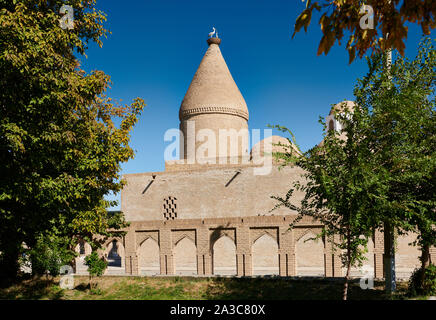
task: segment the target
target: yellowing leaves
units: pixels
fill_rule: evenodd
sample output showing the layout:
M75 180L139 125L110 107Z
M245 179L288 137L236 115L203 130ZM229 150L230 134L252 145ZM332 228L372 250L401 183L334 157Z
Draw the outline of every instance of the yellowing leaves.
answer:
M304 27L305 32L307 32L307 29L310 24L311 21L312 11L314 7L315 6L310 6L312 7L307 8L299 15L294 26L294 31L292 37L294 37L297 32L300 31L301 27Z
M351 34L349 40L346 48L350 56L350 63L354 60L356 55L362 57L367 51L376 52L385 50L388 48L396 49L402 55L404 55L405 47L405 41L407 38L408 30L404 23L408 22L415 23L421 26L423 33L428 35L436 26L436 7L433 0L415 1L367 0L364 4L373 7L374 13L373 17L375 29L361 29L359 23L362 16L359 12L363 2L357 0L321 0L312 3L306 7L298 17L296 21L292 37L304 27L305 31L310 23L312 10L314 9L323 12L319 22L323 34L318 47L318 55L323 53L327 54L337 39L339 45L345 31ZM390 39L386 40L380 40L380 38L385 38L388 34ZM349 41L353 37L354 41Z

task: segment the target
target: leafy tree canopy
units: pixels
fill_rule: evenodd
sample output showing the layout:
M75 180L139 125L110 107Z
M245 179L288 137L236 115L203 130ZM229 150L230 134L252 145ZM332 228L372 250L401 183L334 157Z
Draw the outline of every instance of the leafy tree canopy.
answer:
M277 207L283 206L298 212L297 222L308 215L325 225L325 230L318 236L339 237L335 244L340 249L344 266L360 265L368 238L376 228L382 229L386 222L401 233L414 232L418 234L417 244L421 247L423 266L428 265L429 247L436 245L436 183L436 102L435 98L436 64L436 53L433 41L426 37L421 43L417 57L412 62L400 56L388 70L386 63L386 54L377 55L368 60L369 72L355 87L356 104L353 110L347 109L346 105L333 113L342 126L341 130L326 130L324 119L320 119L325 131L323 142L299 156L291 147L285 152L277 152L276 156L286 164L296 164L305 170L304 179L294 184L294 188L304 191L305 196L299 207L292 202L293 188L283 197L272 197L278 201ZM288 129L276 126L284 132Z
M415 231L418 235L418 244L423 250L423 258L428 262L428 248L436 244L436 102L435 94L436 85L436 58L435 41L426 37L421 43L416 58L412 60L399 56L386 73L385 57L381 56L369 61L370 73L360 81L355 90L356 102L371 118L365 140L371 151L371 176L384 183L384 191L377 193L372 190L367 191L374 194L374 199L379 205L384 220L389 222L401 232Z
M104 94L110 85L110 77L101 71L93 71L89 74L82 70L77 55L84 55L88 45L92 42L102 45L101 38L109 33L103 26L106 16L95 8L96 0L49 1L13 0L0 0L0 140L0 253L0 271L13 275L18 268L16 261L23 242L30 247L34 245L39 234L48 233L55 228L57 234L69 236L72 242L81 237L91 237L106 234L110 222L114 227L113 219L108 217L106 208L115 203L104 201L103 197L111 192L119 192L123 185L119 175L120 164L133 157L134 153L129 145L130 133L144 106L144 101L138 97L131 105L120 105ZM74 7L74 29L63 29L60 25L60 8L64 3Z
M309 217L323 224L324 228L318 236L333 243L341 258L343 266L347 268L346 281L344 287L344 299L347 298L349 280L351 267L361 265L363 261L368 238L372 235L376 223L373 216L368 214L370 202L366 190L373 187L374 182L367 173L371 170L367 160L370 152L365 144L361 143L363 130L360 128L365 126L365 118L353 116L355 121L351 121L351 110L347 110L341 115L337 111L336 116L341 118L345 128L342 132L328 130L322 143L299 156L290 148L284 152L275 155L287 164L295 164L305 170L301 180L294 182L294 188L305 193L300 205L296 205L292 197L294 189L289 190L285 197L273 196L278 202L275 208L284 207L297 212L298 216L291 225L292 229L303 217ZM319 119L325 129L324 119ZM283 132L288 130L282 127Z

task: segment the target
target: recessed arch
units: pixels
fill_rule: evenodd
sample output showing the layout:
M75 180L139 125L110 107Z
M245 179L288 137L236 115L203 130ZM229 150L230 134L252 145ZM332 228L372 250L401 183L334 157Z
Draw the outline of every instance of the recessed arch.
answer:
M333 131L335 129L334 126L334 121L332 118L329 122L328 129L329 131Z
M76 245L75 250L79 255L80 257L83 256L89 255L92 251L92 249L89 243L85 242L84 240L80 240L78 244Z
M188 239L195 244L195 239L194 239L188 234L183 234L181 235L180 235L179 239L176 240L174 244L174 246L178 246L176 245L181 241L185 239Z
M189 237L186 235L180 238L180 240L176 242L173 253L174 263L174 270L176 275L197 275L197 252L195 242Z
M234 243L236 242L235 239L235 229L228 229L219 228L211 230L209 241L210 241L210 249L212 250L215 243L218 240L222 237L225 236L229 237Z
M273 240L277 242L277 230L275 229L259 229L258 232L254 233L253 234L254 238L252 240L252 244L253 244L260 238L265 235L266 235L272 238Z
M296 269L297 275L302 276L324 276L324 244L323 240L319 238L315 240L316 236L311 230L307 230L296 242Z
M252 246L252 271L253 275L278 275L279 273L278 243L269 233L265 233L255 240Z
M213 274L218 275L237 275L236 254L236 248L235 243L233 239L226 235L223 235L214 242L212 251L213 261Z
M374 276L374 242L371 236L368 240L367 247L367 251L364 255L366 259L362 262L362 266L357 266L351 267L350 272L350 276L353 277L361 277L367 275ZM345 276L347 271L346 267L342 267L342 275ZM363 250L363 246L359 246L360 249Z
M88 267L85 264L85 260L84 262L85 257L91 253L92 249L89 243L85 242L84 240L80 240L78 244L76 245L75 250L78 254L78 255L75 259L75 273L78 274L87 274Z
M144 275L155 275L160 274L160 253L159 244L151 237L147 237L140 245L138 251L138 270L139 274Z
M105 273L106 275L115 274L121 274L125 273L125 251L123 243L119 239L115 238L110 240L105 243L107 243L106 248L104 255L105 258L108 263L108 266Z

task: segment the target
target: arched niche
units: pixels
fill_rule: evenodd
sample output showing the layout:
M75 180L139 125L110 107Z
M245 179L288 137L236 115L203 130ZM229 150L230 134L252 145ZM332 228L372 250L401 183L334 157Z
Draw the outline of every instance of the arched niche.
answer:
M150 237L143 241L138 249L138 262L139 274L144 275L155 275L160 274L160 259L159 246L157 242Z
M174 261L174 270L176 275L197 275L197 255L195 243L188 237L184 237L176 243L174 249L173 253Z
M234 241L230 237L226 236L222 236L214 242L212 253L213 257L213 275L237 275L236 254L236 247Z
M263 234L253 243L252 248L252 275L279 275L279 269L278 246L277 241L268 234Z
M362 266L359 266L351 267L350 274L351 277L353 277L374 276L374 243L372 238L368 238L367 248L367 252L364 253L366 259L362 262ZM344 277L346 274L346 268L342 267L342 273ZM363 246L359 246L361 250L364 250Z
M328 126L328 130L331 131L335 130L334 121L333 119L330 119Z
M316 235L309 231L299 238L296 244L296 274L299 276L324 276L324 244L322 239L313 240Z
M75 259L75 273L78 274L87 274L88 272L88 268L85 264L84 260L87 255L91 254L92 250L90 244L82 240L76 245L75 250L75 252L79 254L78 255Z
M86 242L82 240L76 245L75 250L79 255L79 257L89 255L92 251L92 249L90 245Z
M120 274L125 272L125 251L124 247L122 243L119 239L114 239L107 243L105 252L104 256L108 264L105 274L109 275L112 274Z

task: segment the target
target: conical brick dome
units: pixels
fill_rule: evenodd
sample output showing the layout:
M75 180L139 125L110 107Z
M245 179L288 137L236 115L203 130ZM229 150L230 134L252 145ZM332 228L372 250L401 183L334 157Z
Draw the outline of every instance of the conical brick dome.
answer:
M237 86L233 78L221 53L219 46L221 39L217 38L210 38L208 41L209 47L202 60L198 69L195 74L187 92L182 102L180 109L179 117L181 121L186 120L195 115L202 114L228 114L238 116L248 121L248 111L246 103Z
M183 157L190 162L203 163L207 160L209 164L239 161L248 157L248 111L246 103L237 86L231 74L221 53L219 46L221 39L217 38L208 38L209 46L195 74L181 105L179 113L180 129L183 134ZM205 152L203 143L205 139L211 144L215 144L215 149L208 148Z

